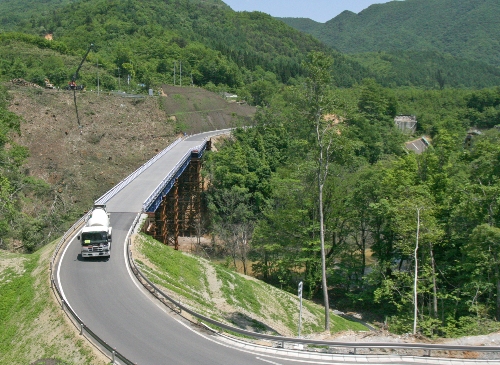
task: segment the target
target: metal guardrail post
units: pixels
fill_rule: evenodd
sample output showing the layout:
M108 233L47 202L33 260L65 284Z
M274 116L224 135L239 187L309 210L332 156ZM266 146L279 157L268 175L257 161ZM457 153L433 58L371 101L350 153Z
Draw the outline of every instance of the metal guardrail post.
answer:
M396 350L399 349L418 349L427 350L430 355L430 350L463 351L500 352L500 347L492 347L488 349L484 347L472 346L456 346L416 344L386 343L344 343L327 341L291 338L261 334L233 327L222 323L195 312L183 305L179 300L175 300L156 287L141 271L135 264L131 256L129 256L127 261L141 283L145 287L148 285L155 288L158 294L162 296L176 306L182 311L186 312L202 321L204 321L227 330L256 338L265 339L275 341L277 348L284 348L285 342L298 343L305 345L321 345L328 346L330 350L339 347L351 349L355 356L358 348L365 348L369 349L376 348L383 348ZM129 235L137 224L139 214L129 231Z
M131 174L94 202L97 204L103 204L110 200L114 196L132 181L145 170L159 159L180 142L183 140L179 138L151 159L144 164Z
M334 343L327 341L293 339L276 336L259 334L233 327L211 319L195 312L181 303L174 300L164 293L148 280L140 270L136 266L132 259L130 249L127 249L128 254L128 264L142 283L146 282L150 284L158 294L178 306L180 312L183 310L201 320L231 331L245 335L269 340L276 341L278 347L284 348L285 341L292 342L298 342L302 344L325 345L331 349L339 346L348 347L352 347L355 355L357 347L364 348L371 348L375 347L379 348L398 349L426 349L429 357L432 350L463 351L471 351L500 352L500 347L495 346L483 348L472 346L447 346L433 345L429 349L429 345L419 344L404 344L382 343L377 344L359 343L355 344L349 343ZM70 229L63 237L56 248L51 260L51 282L55 291L57 296L61 299L61 309L66 312L65 307L65 301L56 285L52 274L53 264L60 249L66 241L69 236ZM88 335L105 347L108 352L112 354L113 365L117 355L126 365L135 364L113 349L102 340L87 327L85 328ZM68 304L67 306L67 315L72 317L81 325L80 330L82 334L84 325ZM133 230L138 224L141 213L139 212L127 235L128 239L126 239L127 245L130 245L130 236ZM73 233L85 219L86 215L72 226ZM174 171L181 165L179 162L173 170Z

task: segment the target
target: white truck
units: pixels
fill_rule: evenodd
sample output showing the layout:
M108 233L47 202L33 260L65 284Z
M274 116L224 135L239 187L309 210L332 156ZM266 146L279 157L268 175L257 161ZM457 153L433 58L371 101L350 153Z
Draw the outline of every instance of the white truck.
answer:
M80 234L77 238L81 241L81 254L83 258L90 257L109 257L111 252L112 230L110 223L109 213L106 210L106 205L95 205L87 221Z

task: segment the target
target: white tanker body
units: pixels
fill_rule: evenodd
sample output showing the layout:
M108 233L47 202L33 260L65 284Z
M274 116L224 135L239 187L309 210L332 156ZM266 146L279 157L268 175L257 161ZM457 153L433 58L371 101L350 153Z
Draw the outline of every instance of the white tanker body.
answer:
M109 213L107 213L105 205L95 205L88 219L78 238L81 242L82 248L81 253L82 257L110 257L112 234L112 228L110 225Z

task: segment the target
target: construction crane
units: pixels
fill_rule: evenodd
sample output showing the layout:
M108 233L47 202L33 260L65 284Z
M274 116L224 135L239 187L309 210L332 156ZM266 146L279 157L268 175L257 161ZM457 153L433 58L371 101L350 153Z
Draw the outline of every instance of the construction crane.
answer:
M78 73L80 70L83 64L94 45L95 44L91 43L87 51L81 61L77 69L73 75L71 80L69 84L69 89L73 89L74 98L74 102L77 120L78 125L81 129L82 127L80 123L77 104L76 93L77 88L76 81L78 78Z
M77 69L73 75L71 80L69 83L69 88L71 89L75 89L76 87L76 80L77 80L79 75L78 74L81 68L87 57L94 45L94 44L91 43L80 63Z

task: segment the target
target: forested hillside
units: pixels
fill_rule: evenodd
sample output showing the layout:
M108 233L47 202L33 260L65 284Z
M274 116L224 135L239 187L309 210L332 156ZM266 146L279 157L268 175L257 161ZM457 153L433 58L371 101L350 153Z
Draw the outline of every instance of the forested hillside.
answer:
M27 0L0 0L0 32L18 29L22 29L29 26L32 19L41 15L47 15L54 10L70 3L76 0L53 0L49 1Z
M183 0L92 0L45 3L50 12L29 13L30 1L18 0L16 11L26 11L14 25L4 21L7 32L0 33L0 74L2 81L20 77L42 86L46 77L59 88L65 86L92 42L90 52L77 81L95 90L99 76L101 90L123 89L141 94L165 84L236 93L240 101L259 106L252 128L238 130L214 152L207 154L205 170L210 185L205 197L210 214L205 234L218 238L209 249L228 258L227 265L236 267L238 260L246 271L294 293L301 280L307 296L342 310L354 309L385 323L392 332L411 332L414 308L413 283L417 282L418 332L430 336L454 336L484 333L500 329L500 262L496 254L500 240L499 172L500 150L500 79L497 42L476 31L479 17L485 34L497 34L495 20L487 12L498 14L498 6L490 0L411 0L374 6L357 15L345 13L328 26L349 31L349 39L338 35L339 42L361 45L348 57L262 13L234 12L221 1ZM88 93L84 110L85 128L80 134L70 117L61 120L62 103L68 116L69 94L60 102L62 91L34 88L17 100L36 100L28 121L6 110L18 110L3 91L0 106L1 188L0 237L28 251L47 241L46 233L52 234L75 215L74 202L104 180L96 174L88 176L88 185L75 185L75 179L47 156L36 156L48 162L44 182L32 177L26 167L27 149L13 143L24 122L38 128L38 109L54 120L53 127L81 165L111 166L115 175L132 171L133 144L145 160L178 130L160 96L126 103L113 99L115 118L104 118L100 95ZM419 124L414 135L403 134L394 124L395 115L416 115ZM426 135L430 147L418 156L405 150L404 142ZM199 106L211 103L198 98L188 111L205 112ZM59 200L56 188L67 189L72 200ZM119 142L113 156L91 151L103 149L108 152L114 142ZM152 113L131 115L143 103ZM168 102L184 102L185 98L174 94ZM482 52L486 64L470 55ZM151 124L140 129L134 118ZM305 28L314 29L315 23L304 21ZM0 0L0 9L10 2ZM369 38L358 42L360 34Z
M130 85L141 84L144 90L164 83L203 86L212 90L233 91L250 103L263 104L271 93L283 83L292 83L303 74L301 64L308 52L318 49L336 56L336 81L339 86L347 87L368 76L368 72L356 62L330 50L312 37L305 35L262 13L236 13L219 1L190 1L163 2L154 0L142 1L105 1L93 0L77 2L57 8L46 15L31 17L29 23L19 23L15 33L7 32L0 35L0 47L3 55L0 69L5 78L22 77L41 85L45 76L58 86L63 86L69 80L74 69L69 69L59 56L40 59L34 54L20 57L17 51L20 42L44 49L48 48L64 55L73 55L75 66L91 43L95 43L86 63L98 65L101 71L101 86L106 89L117 89L120 78L127 81L130 74ZM90 72L84 68L80 74L83 84L97 86L96 69ZM53 41L40 38L49 34Z
M351 58L366 68L380 84L390 87L404 87L409 86L431 88L443 88L447 87L458 88L476 88L493 87L500 84L500 67L486 64L480 61L468 59L459 59L449 54L441 53L430 50L407 50L405 51L377 52L362 53L350 55Z
M87 61L101 68L100 83L104 89L116 89L131 75L130 85L141 85L144 90L165 83L204 86L212 90L233 91L250 103L264 105L271 94L281 83L292 84L304 75L300 65L308 52L318 49L335 57L334 81L339 87L349 87L370 76L385 86L413 86L430 88L451 87L490 87L500 83L500 69L478 60L460 59L435 50L414 51L397 48L400 41L385 37L384 44L393 44L392 51L347 57L263 13L234 12L221 1L194 1L160 2L153 0L143 2L133 1L93 1L63 3L49 1L43 5L52 11L39 10L39 14L26 16L39 7L26 0L16 2L16 7L8 8L10 1L2 0L0 6L6 7L6 17L14 20L21 9L22 18L15 24L5 23L4 28L18 33L2 33L0 39L0 50L3 55L0 65L0 73L6 78L21 77L42 85L45 77L58 86L65 86L74 71L62 57L38 58L36 50L25 52L22 58L18 53L19 41L41 48L47 48L75 57L71 62L77 64L91 42L95 44ZM81 73L81 83L97 87L97 70L85 66ZM303 21L307 28L313 29L315 22ZM50 35L54 41L45 41L39 37ZM377 32L368 31L360 34L371 37ZM349 43L360 43L353 38ZM178 75L174 81L174 70Z
M303 85L290 88L257 116L255 128L240 130L215 153L209 155L207 166L212 184L208 196L213 217L213 230L222 240L229 255L251 268L262 279L294 291L299 281L303 281L307 296L322 299L321 237L324 233L328 296L332 307L362 311L387 323L389 330L400 333L411 332L413 326L415 265L418 277L418 331L426 335L451 337L483 333L499 329L500 307L498 245L500 241L499 172L498 168L500 132L499 128L487 129L500 124L500 88L475 92L452 90L433 91L384 89L371 79L350 90L332 89L317 66ZM406 137L394 126L393 117L397 114L415 114L432 147L422 154L406 153L401 146ZM483 128L483 134L467 137L467 129L474 126ZM325 221L322 229L321 212Z
M481 61L494 65L500 65L500 42L497 36L500 32L500 25L497 20L500 14L500 4L495 0L405 0L373 5L357 14L346 11L324 24L317 23L312 27L311 22L298 19L282 19L287 23L314 36L323 42L343 52L350 53L425 49L443 53L449 53L456 57Z
M301 18L280 18L285 23L314 37L333 48L349 54L355 54L354 59L366 67L378 82L387 86L464 87L491 87L499 84L500 70L500 43L497 35L500 31L500 27L497 19L500 14L500 6L496 0L405 0L373 5L357 14L346 11L324 24Z

